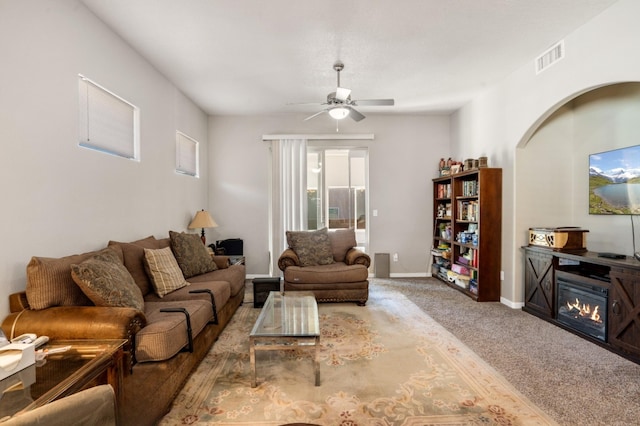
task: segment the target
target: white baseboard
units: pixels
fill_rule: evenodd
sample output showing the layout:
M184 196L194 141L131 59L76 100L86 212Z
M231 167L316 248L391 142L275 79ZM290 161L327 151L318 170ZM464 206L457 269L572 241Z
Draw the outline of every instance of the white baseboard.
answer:
M432 275L431 273L419 272L417 273L391 273L389 278L418 278L431 277ZM245 279L264 278L269 278L272 277L268 274L247 274ZM375 275L370 273L368 278L375 278Z
M432 277L432 274L429 272L421 272L419 273L391 273L389 278L417 278ZM501 297L499 302L513 309L521 309L525 304L521 302L513 302L508 299ZM257 278L271 278L270 274L247 274L245 278L251 280ZM375 274L369 274L369 278L375 278Z
M423 278L428 276L426 272L420 272L418 273L392 273L390 274L390 278Z
M501 297L499 302L513 309L521 309L524 305L524 303L520 302L513 302L508 299Z

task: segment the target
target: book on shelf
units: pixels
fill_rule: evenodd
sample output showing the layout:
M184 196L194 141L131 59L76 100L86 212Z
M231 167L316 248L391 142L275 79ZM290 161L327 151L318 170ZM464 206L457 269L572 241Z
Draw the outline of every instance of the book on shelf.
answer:
M478 266L478 250L473 248L466 248L466 251L459 256L458 261L460 263L474 268Z
M451 184L449 183L438 183L436 189L437 192L436 195L437 198L450 198L451 196Z
M463 181L462 184L462 196L477 196L479 187L477 179L473 181Z
M458 219L465 221L476 221L479 216L479 203L475 200L459 200L458 203Z

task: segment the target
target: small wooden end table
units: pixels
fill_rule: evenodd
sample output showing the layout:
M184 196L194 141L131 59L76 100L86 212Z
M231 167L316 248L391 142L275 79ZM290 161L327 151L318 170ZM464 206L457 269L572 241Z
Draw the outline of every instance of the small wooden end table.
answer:
M67 351L49 354L43 362L38 362L34 365L3 380L4 382L12 379L11 386L5 388L0 403L0 417L9 416L25 411L29 411L89 387L100 384L110 384L114 390L118 408L123 402L123 394L121 390L121 385L123 377L123 365L125 340L53 340L47 343L43 348L48 350L59 348L69 347Z

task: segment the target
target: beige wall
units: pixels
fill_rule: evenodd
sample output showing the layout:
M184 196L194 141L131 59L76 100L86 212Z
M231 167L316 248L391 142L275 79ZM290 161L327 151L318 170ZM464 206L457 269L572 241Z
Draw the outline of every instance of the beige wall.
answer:
M580 96L559 110L543 123L524 148L517 150L516 155L518 188L526 189L526 182L535 179L539 181L540 186L528 190L529 197L520 197L517 206L517 221L519 229L527 229L532 226L565 225L579 226L590 231L587 235L588 248L593 251L605 251L633 255L633 243L629 216L588 215L588 178L589 154L640 144L640 83L627 83L603 87ZM550 171L543 173L536 172L532 165L548 162ZM548 188L557 188L553 192Z
M195 211L206 206L208 177L206 164L202 164L203 178L195 179L175 174L175 130L180 130L200 141L205 162L207 157L207 116L140 56L109 30L79 2L71 0L41 1L0 1L0 143L2 147L2 164L0 168L1 222L3 242L0 246L0 318L8 314L8 294L25 289L25 267L33 255L56 257L104 247L110 239L127 241L153 234L159 237L166 237L169 229L184 230ZM78 73L84 74L138 106L141 112L141 162L135 162L78 148Z
M399 262L391 262L391 273L396 276L411 275L423 275L427 273L428 251L432 244L432 186L431 179L436 176L439 158L449 156L450 119L445 115L423 116L378 115L368 114L366 119L357 124L348 119L340 123L340 133L375 133L375 140L355 144L369 147L370 214L373 209L378 210L378 216L370 218L370 253L386 252L399 254ZM212 147L209 154L210 174L210 209L220 227L213 230L216 239L237 237L243 238L248 271L249 275L267 275L269 262L268 231L268 214L269 144L260 140L263 134L335 134L335 122L327 117L319 117L306 123L303 115L276 115L265 117L211 117L209 121L209 139Z
M210 240L233 237L244 238L249 274L266 274L268 262L268 151L261 135L285 133L335 133L335 123L322 117L306 123L303 116L285 115L262 117L208 117L139 55L75 0L37 1L0 1L0 137L4 154L0 177L3 208L0 212L4 243L0 248L0 287L5 295L25 288L25 266L32 255L57 256L103 247L109 239L129 240L151 234L164 237L168 229L183 230L194 212L207 204L220 227L206 232ZM487 154L491 166L503 168L504 184L502 264L506 279L502 284L502 301L515 307L522 302L522 263L519 248L528 223L535 222L516 208L520 200L529 199L553 178L532 179L535 169L520 176L515 147L524 146L541 123L569 100L592 89L612 83L640 80L640 57L635 55L640 29L636 24L640 3L634 0L621 0L593 20L565 38L566 58L536 77L532 62L524 65L451 116L370 116L359 124L346 120L341 126L341 133L375 133L377 139L366 144L370 147L370 209L377 209L380 216L371 219L371 252L397 252L401 261L391 264L391 272L397 276L426 273L432 226L431 185L439 157L469 158ZM77 74L81 72L142 108L141 163L97 154L77 147ZM174 174L174 138L176 128L202 142L201 180ZM620 238L609 231L611 224L623 231L625 224L587 216L582 225L590 229L589 242L603 249L628 252L628 243L612 243ZM579 187L581 160L577 155L560 179ZM562 119L554 124L559 132L569 131L571 124ZM8 311L6 296L0 299L0 316ZM561 147L553 146L561 155L572 155ZM566 207L568 212L581 211L581 207Z
M506 277L502 284L502 302L517 308L522 305L523 271L522 254L519 247L523 244L527 230L524 220L518 221L518 214L531 215L530 211L523 213L518 207L521 200L531 199L541 191L549 177L531 179L529 174L520 175L516 171L520 165L516 161L516 147L525 145L541 123L560 107L581 94L612 83L640 80L640 57L633 55L640 33L635 19L640 13L640 2L633 0L621 0L565 38L566 57L539 75L534 72L533 59L476 98L453 116L452 149L453 154L465 154L486 151L495 167L503 167L503 222L502 267ZM598 241L598 233L612 238L606 227L590 220L585 226L590 226L590 242ZM558 179L556 186L579 185L579 175L583 172L576 169ZM558 165L556 159L550 159L550 170ZM569 168L576 168L576 163L568 157ZM574 152L566 153L562 147L553 148L573 157ZM569 216L565 219L572 222L575 217ZM549 223L542 226L555 226Z

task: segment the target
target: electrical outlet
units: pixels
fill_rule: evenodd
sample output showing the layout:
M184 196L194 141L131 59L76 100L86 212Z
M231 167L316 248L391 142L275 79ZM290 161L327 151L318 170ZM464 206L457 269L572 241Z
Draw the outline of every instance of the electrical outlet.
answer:
M393 261L396 262L398 262L398 253L394 253L393 257Z

